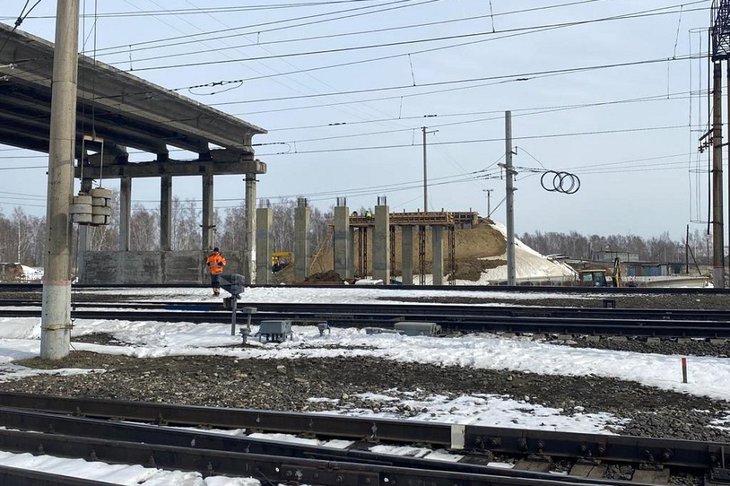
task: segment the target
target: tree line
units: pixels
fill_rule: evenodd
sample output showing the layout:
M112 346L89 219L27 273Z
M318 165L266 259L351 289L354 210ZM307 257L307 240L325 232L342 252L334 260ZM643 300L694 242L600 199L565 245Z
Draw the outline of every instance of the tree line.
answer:
M667 231L657 237L644 238L636 235L614 235L604 236L594 235L586 236L573 231L567 233L538 231L523 234L520 238L527 245L544 255L559 254L589 260L593 258L596 252L603 251L615 251L636 254L641 261L654 261L663 263L676 262L684 262L689 255L690 262L695 262L700 265L710 264L712 260L712 236L696 229L689 233L688 242L673 240Z
M536 231L519 236L523 242L544 255L559 254L577 258L591 259L596 251L606 250L636 253L642 261L685 262L685 242L673 240L668 233L648 238L632 235L586 236L574 231L567 233ZM42 266L45 252L46 234L45 217L30 216L19 206L7 215L0 209L0 260L5 263L17 262L30 266ZM194 200L172 199L172 249L177 251L192 250L203 250L201 229L202 211ZM225 251L240 251L243 247L243 236L245 232L245 212L243 204L235 207L214 210L214 245ZM159 210L134 205L130 219L130 249L134 251L154 251L160 248L160 225ZM271 205L273 211L272 236L272 251L294 251L294 215L297 202L293 200L284 200ZM112 198L113 211L110 226L89 227L89 249L93 251L117 251L119 239L119 194L115 191ZM309 250L313 253L322 245L331 245L327 227L333 222L333 207L325 211L311 207ZM711 260L711 237L698 229L689 234L688 246L697 264L709 264ZM78 227L74 227L74 250L78 244ZM359 213L364 214L366 209L360 207Z

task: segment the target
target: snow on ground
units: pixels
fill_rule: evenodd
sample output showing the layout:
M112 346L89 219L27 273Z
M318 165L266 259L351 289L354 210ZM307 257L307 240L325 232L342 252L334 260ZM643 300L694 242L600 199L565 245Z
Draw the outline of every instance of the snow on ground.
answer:
M23 273L23 279L26 281L38 281L42 280L43 276L43 268L34 267L30 267L25 265L20 265Z
M294 339L280 344L254 342L251 348L228 347L241 342L240 336L230 336L230 324L205 324L76 319L72 336L108 332L126 346L73 343L73 349L146 358L177 355L214 355L245 359L296 359L303 357L366 356L390 360L482 369L509 370L551 375L570 376L589 375L622 379L673 391L730 400L730 360L708 357L689 357L689 383L682 383L681 356L636 353L558 346L525 338L509 338L486 334L447 338L411 337L387 333L370 335L353 328L333 328L330 334L320 335L316 327L294 326ZM593 433L610 433L608 427L620 428L623 418L605 414L577 413L571 416L561 415L561 411L531 403L529 397L520 400L494 395L416 397L415 390L393 390L378 394L362 394L359 399L380 403L379 416L394 417L396 404L420 412L412 419L489 426L534 428ZM197 474L167 472L135 466L105 466L84 461L66 461L45 456L0 453L0 464L63 473L124 484L206 486L249 486L259 483L250 479L204 478ZM305 288L258 288L245 290L242 306L249 302L382 302L381 297L450 295L484 297L484 293L455 291L397 291L360 287L343 289ZM35 370L12 364L14 360L38 356L40 348L40 322L32 318L0 319L0 380L10 380L41 373L86 373L87 369ZM151 300L183 300L211 298L208 289L155 289L144 295ZM346 409L343 414L374 415L374 411ZM140 295L139 289L119 289L112 293ZM423 452L409 449L391 452L417 455ZM524 298L545 298L547 294L526 293ZM728 427L728 421L718 421L717 427ZM314 400L338 401L319 397L310 397Z
M519 294L506 291L472 291L451 289L447 290L420 290L392 288L380 288L372 286L308 287L261 287L247 288L241 296L239 306L257 302L266 303L308 303L379 304L387 303L410 304L397 300L403 298L458 297L480 299L503 299L528 301L565 298L564 294L548 292L526 292ZM95 294L139 296L151 301L190 300L196 299L218 301L208 289L196 288L173 288L135 289L122 289L96 290L74 289L75 293L89 292ZM571 294L573 300L588 299L618 298L629 294L592 294ZM470 303L469 305L503 306L511 304L497 303ZM420 305L427 305L429 302L411 302Z

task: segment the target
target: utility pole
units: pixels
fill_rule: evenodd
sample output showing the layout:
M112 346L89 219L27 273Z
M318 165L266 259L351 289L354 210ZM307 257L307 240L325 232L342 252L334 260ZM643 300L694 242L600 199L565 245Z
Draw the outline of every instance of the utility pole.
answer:
M426 137L426 128L425 125L422 129L423 160L423 204L424 212L428 211L427 201L428 203L427 186L427 160Z
M423 126L422 129L422 135L423 157L423 204L424 212L428 212L428 203L427 180L427 150L426 135L430 133L437 133L439 130L427 131L427 127Z
M47 251L44 266L40 358L45 359L61 359L69 354L71 325L70 314L71 294L70 255L72 247L72 228L68 209L72 198L76 126L76 109L78 56L79 0L57 0L57 6L51 105L47 202Z
M714 288L724 288L724 236L723 191L722 120L722 63L717 61L713 63L713 123L712 127L713 163L712 175L713 185L713 282Z
M725 288L725 282L724 231L723 172L722 113L722 61L728 63L728 77L730 81L730 0L713 0L711 7L711 19L712 24L709 31L708 40L711 40L711 56L713 67L712 109L713 113L711 130L713 151L712 184L712 203L713 211L712 218L713 240L713 283L716 288ZM728 113L730 117L730 100L728 100ZM730 185L730 170L728 181Z
M505 168L506 172L506 210L507 216L506 220L507 234L507 281L509 286L514 286L516 277L515 260L514 213L514 188L513 179L514 173L512 161L513 152L512 147L512 136L511 111L505 111L505 134L506 164Z
M487 195L487 217L488 219L491 215L491 193L494 189L483 189L482 191L486 193Z

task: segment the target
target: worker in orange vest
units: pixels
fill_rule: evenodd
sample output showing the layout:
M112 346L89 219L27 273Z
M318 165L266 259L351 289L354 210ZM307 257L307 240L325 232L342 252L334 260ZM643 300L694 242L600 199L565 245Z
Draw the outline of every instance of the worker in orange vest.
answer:
M220 251L218 247L215 247L212 253L207 257L206 262L211 279L211 284L214 296L220 296L220 277L227 262L225 258Z

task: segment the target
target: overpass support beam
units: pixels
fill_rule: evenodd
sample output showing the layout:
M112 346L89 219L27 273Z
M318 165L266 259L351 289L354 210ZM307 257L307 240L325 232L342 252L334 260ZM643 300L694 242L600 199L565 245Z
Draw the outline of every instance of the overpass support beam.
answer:
M131 239L130 234L131 208L132 182L132 177L123 177L120 181L120 218L119 241L119 251L129 251Z
M402 279L402 283L406 285L413 285L413 226L407 225L409 226L401 226L401 243L402 247L401 251Z
M271 227L273 220L273 210L269 207L264 207L256 209L256 275L255 284L270 284L271 268Z
M244 284L251 284L254 276L253 271L255 267L255 239L256 217L256 185L257 181L255 173L248 173L245 177L245 217L246 221L245 230L245 234L243 240L242 263L242 275L244 275Z
M387 286L390 282L390 229L389 207L385 204L384 197L379 199L378 204L375 208L375 217L373 237L373 279L381 279Z
M171 251L172 247L172 176L166 175L161 176L160 203L160 249L162 252Z
M216 246L214 239L215 232L214 195L214 176L207 174L202 176L202 221L201 225L202 235L202 249L209 250Z
M432 235L432 281L433 285L443 285L444 266L443 251L443 226L432 226L431 237Z
M341 277L346 278L351 275L352 261L352 256L350 252L352 247L349 217L349 208L347 207L345 198L338 198L337 205L334 209L334 238L333 236L334 269Z
M309 276L309 235L311 211L306 198L298 198L295 210L295 280L302 281Z

